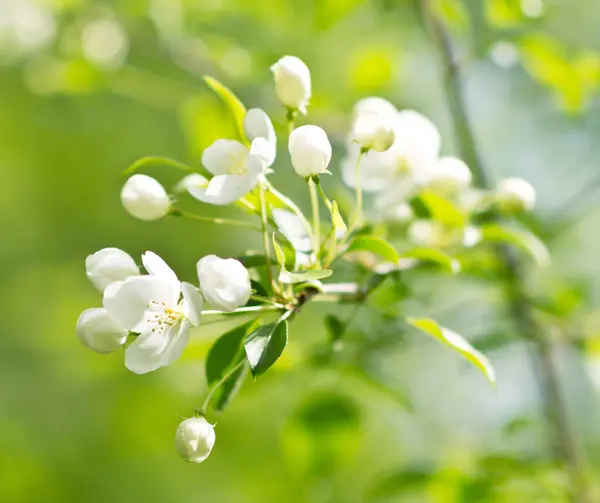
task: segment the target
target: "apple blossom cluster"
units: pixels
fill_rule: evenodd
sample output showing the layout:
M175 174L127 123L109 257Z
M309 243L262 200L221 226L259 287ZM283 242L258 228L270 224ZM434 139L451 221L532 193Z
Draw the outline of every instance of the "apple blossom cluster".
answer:
M154 177L132 172L144 166L148 157L133 164L121 192L122 207L136 219L150 221L170 216L252 228L260 233L262 250L226 259L211 255L200 258L196 264L197 278L185 282L158 256L149 250L141 256L141 265L123 250L108 247L86 257L86 275L102 295L101 306L85 310L78 318L76 332L81 344L98 353L111 353L124 348L126 369L141 375L175 363L187 346L191 328L201 326L204 317L238 313L251 319L218 337L206 356L205 371L209 391L201 407L179 425L176 435L177 452L187 461L198 463L207 459L215 442L215 430L208 418L218 416L240 388L249 371L255 379L271 368L283 353L288 339L288 326L306 303L324 299L342 302L363 302L370 291L396 272L428 262L458 272L461 262L447 253L448 249L473 246L487 239L515 242L517 234L486 225L485 212L500 211L508 215L533 208L536 193L524 179L504 179L495 191L486 193L473 187L470 168L458 158L440 155L441 135L431 120L412 110L399 111L390 102L378 97L363 98L356 104L340 173L347 185L355 189L355 203L345 208L327 196L319 175L329 173L333 152L327 133L315 124L296 126L295 121L307 114L312 91L309 68L299 58L287 55L271 66L276 94L284 109L290 132L287 139L288 164L307 184L312 216L306 217L300 206L276 189L268 179L277 158L277 138L271 118L260 108L246 109L233 93L214 79L207 77L206 82L230 106L240 137L218 139L203 151L200 168L165 159L164 164L189 171L170 194ZM476 365L492 382L495 375L487 359L460 336L428 319L408 318L404 321L453 349ZM187 194L204 205L235 205L248 218L234 221L187 213L178 208L178 198ZM366 287L352 283L323 281L337 272L340 259L369 272L375 280ZM363 191L374 195L372 213L363 214ZM389 231L378 233L373 223L390 224ZM338 321L335 339L343 337L344 324ZM327 222L321 218L321 205L327 209ZM402 231L393 226L410 223Z

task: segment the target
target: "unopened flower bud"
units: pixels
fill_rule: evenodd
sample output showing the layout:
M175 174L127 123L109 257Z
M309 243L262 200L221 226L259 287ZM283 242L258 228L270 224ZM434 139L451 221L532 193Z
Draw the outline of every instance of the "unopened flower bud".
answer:
M388 150L394 142L395 138L395 133L393 127L393 123L389 121L382 115L374 113L363 113L356 118L353 130L353 136L355 141L360 145L362 149L368 150L372 149L376 151L381 152Z
M501 181L496 192L496 199L501 209L507 212L529 211L534 207L536 199L536 193L534 188L530 183L523 179L519 178L508 178Z
M86 258L86 273L88 278L97 289L103 292L107 286L115 282L124 280L129 277L139 275L138 267L133 258L125 252L117 248L104 248Z
M76 333L81 344L98 353L105 354L113 352L121 348L126 341L128 334L128 330L120 326L108 313L104 308L92 308L84 311L80 316L77 322L76 329Z
M126 181L121 192L121 200L124 207L131 215L142 220L150 221L162 218L168 213L170 204L168 195L163 187L158 181L151 177L140 174L135 174Z
M242 263L234 259L223 259L213 255L208 255L199 260L197 264L197 270L201 292L205 299L215 308L222 311L231 312L247 303L251 293L251 287L249 273Z
M185 420L178 426L176 434L176 447L181 457L186 461L194 463L201 463L209 456L216 440L214 428L204 417L194 417Z
M276 93L280 101L287 107L294 110L298 109L301 113L306 114L306 108L311 97L311 78L309 69L303 61L294 56L284 56L270 67L274 75Z
M295 129L290 135L288 145L289 150L293 167L297 174L305 178L321 174L327 172L327 168L331 160L332 152L332 148L326 133L322 128L314 125L306 125Z
M472 175L468 166L460 159L453 157L441 157L437 164L430 174L426 185L430 188L445 195L452 195L469 186L472 180Z

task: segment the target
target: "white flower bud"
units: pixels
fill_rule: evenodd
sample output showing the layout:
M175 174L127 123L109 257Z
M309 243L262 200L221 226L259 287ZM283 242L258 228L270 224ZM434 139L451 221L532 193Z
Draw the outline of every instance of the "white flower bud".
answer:
M356 102L353 112L354 120L364 114L375 114L389 121L393 121L397 117L398 112L395 106L388 101L382 98L374 96L363 98Z
M414 220L408 228L408 234L409 240L418 245L427 246L441 246L445 244L447 237L445 231L440 223L432 220Z
M509 178L501 181L496 192L496 199L501 209L508 212L523 211L527 211L533 209L536 199L536 193L534 187L528 182L520 178Z
M113 352L121 348L126 341L129 331L122 327L113 319L109 315L107 311L103 308L92 308L84 311L80 316L77 322L76 329L76 333L81 344L98 353L105 354Z
M88 278L99 291L103 292L107 286L115 282L124 280L129 277L139 275L139 270L133 258L125 252L117 248L104 248L86 258L86 274Z
M286 107L299 110L301 113L306 114L306 108L311 97L311 78L309 69L303 61L294 56L284 56L270 67L274 75L276 93L279 99Z
M163 187L158 181L151 177L140 174L135 174L126 181L121 192L121 200L124 207L131 215L142 220L150 221L162 218L168 213L170 204L168 195Z
M381 152L388 150L395 141L395 135L393 123L385 119L385 116L374 113L363 113L356 118L353 130L353 139L364 149L372 149L376 151Z
M209 456L214 445L216 438L214 428L204 417L194 418L183 420L177 428L175 441L177 450L180 455L185 461L195 463L201 463Z
M305 178L327 172L327 168L331 160L332 154L332 147L324 130L318 126L310 125L306 125L295 129L290 135L288 145L289 150L293 167L297 174Z
M213 255L208 255L199 260L197 264L197 270L201 292L204 297L214 308L226 312L231 312L247 303L251 293L251 286L248 270L236 259L223 259Z
M427 186L432 189L443 194L452 195L469 186L472 181L472 175L468 166L460 159L453 157L442 157L431 171L428 177Z

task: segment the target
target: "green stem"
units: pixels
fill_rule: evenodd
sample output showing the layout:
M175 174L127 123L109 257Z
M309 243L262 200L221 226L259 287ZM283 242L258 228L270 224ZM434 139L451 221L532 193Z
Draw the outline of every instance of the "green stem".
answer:
M265 303L278 308L280 309L284 309L287 307L284 305L276 302L266 297L265 297L258 295L251 295L250 298L251 299L256 301Z
M175 209L170 212L173 216L178 216L204 222L209 222L217 224L236 226L249 228L256 231L261 231L261 229L257 227L253 224L249 222L239 221L221 218L210 217L206 216L189 213Z
M308 182L312 210L313 220L313 253L316 264L319 265L320 259L320 223L319 204L319 200L315 181L309 177Z
M261 229L264 249L265 249L266 266L267 276L273 292L277 292L277 286L275 283L271 266L271 251L267 229L268 219L265 195L265 187L262 179L259 183L259 192L261 216Z
M286 307L282 305L268 305L266 306L253 306L243 307L236 309L233 313L249 313L267 311L271 311L280 310ZM202 312L202 316L213 315L227 315L232 313L230 313L218 310L206 310Z
M356 176L355 184L356 184L355 190L356 196L356 209L353 217L351 220L348 230L348 236L354 230L362 216L362 189L360 181L360 163L366 151L362 148L357 157L355 170Z
M211 400L215 392L236 372L248 361L244 358L224 375L218 382L216 382L210 390L199 412L204 416L206 415Z

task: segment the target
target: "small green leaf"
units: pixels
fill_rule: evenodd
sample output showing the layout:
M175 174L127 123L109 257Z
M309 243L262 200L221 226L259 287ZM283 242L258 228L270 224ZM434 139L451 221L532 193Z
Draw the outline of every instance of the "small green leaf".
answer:
M279 281L286 284L291 284L295 283L312 281L326 278L332 275L333 271L329 269L318 270L314 270L298 272L291 272L287 271L283 266L279 276Z
M274 232L272 236L272 241L273 247L278 264L283 268L285 268L285 263L286 261L285 254L282 248L277 242L275 236Z
M460 335L449 329L440 326L433 320L425 318L418 319L410 318L405 321L411 325L421 330L436 339L443 344L453 349L459 353L466 359L476 366L487 378L491 384L495 384L495 373L493 368L486 357L481 353L470 345L470 343Z
M345 331L345 323L340 320L340 319L333 315L327 315L325 318L325 326L327 330L330 340L333 343L341 339Z
M229 109L233 116L240 136L244 142L247 142L243 124L246 113L246 108L236 95L229 89L216 79L210 76L204 76L203 78L206 83L223 101Z
M461 268L460 262L455 258L438 249L432 248L418 247L407 251L407 252L402 253L400 258L405 259L416 259L422 261L436 263L454 273L458 273Z
M265 255L258 254L254 255L245 255L237 257L237 260L241 262L247 269L255 268L267 265L267 260ZM271 264L276 264L277 262L271 258Z
M136 161L125 170L122 174L128 175L133 173L144 167L154 165L159 165L171 167L190 173L199 172L192 167L178 161L169 158L163 157L144 157Z
M550 252L544 243L536 236L530 232L517 229L510 228L496 224L486 224L481 227L482 235L483 239L488 241L497 242L513 245L525 251L534 259L538 266L542 267L549 265L551 261Z
M324 285L321 281L317 280L311 280L298 284L294 285L294 292L298 293L306 289L314 289L322 293L325 293Z
M282 354L287 344L288 334L287 320L274 324L269 324L262 326L247 336L244 346L247 358L251 369L252 375L256 378L260 376L272 366Z
M431 191L423 191L418 197L424 205L429 211L431 218L444 224L455 227L464 227L467 222L467 216L465 212L457 207L453 202Z
M240 353L244 339L249 328L253 325L254 321L250 321L233 329L219 337L213 344L208 353L206 360L205 367L206 379L209 386L221 379L225 375L227 370L236 362Z
M346 251L368 251L380 256L386 260L395 263L399 261L400 256L393 246L382 239L374 236L358 236L352 240L352 241Z

